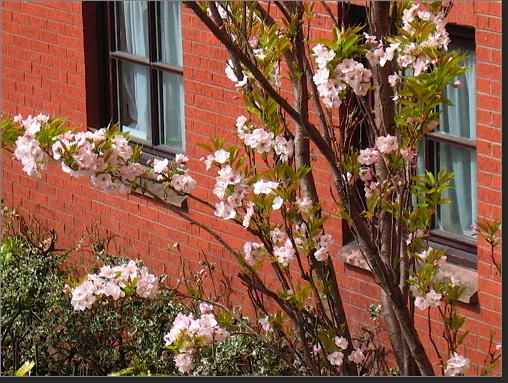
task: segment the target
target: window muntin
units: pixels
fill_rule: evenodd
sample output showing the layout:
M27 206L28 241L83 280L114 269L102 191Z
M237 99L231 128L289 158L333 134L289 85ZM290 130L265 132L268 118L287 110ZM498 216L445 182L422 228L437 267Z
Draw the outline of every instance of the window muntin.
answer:
M112 116L120 121L123 130L131 132L134 140L144 145L144 151L155 155L161 151L180 152L185 150L184 112L183 67L180 3L163 1L115 1L112 6L112 45L110 53L115 93Z

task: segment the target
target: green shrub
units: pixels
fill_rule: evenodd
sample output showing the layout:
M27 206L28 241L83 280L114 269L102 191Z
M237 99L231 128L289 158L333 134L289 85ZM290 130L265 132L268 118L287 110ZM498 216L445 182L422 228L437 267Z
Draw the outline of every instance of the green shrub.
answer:
M127 296L117 301L105 301L95 305L89 310L75 311L70 303L70 296L64 290L65 284L74 278L67 257L70 251L58 251L54 249L54 233L28 223L17 213L3 209L4 219L1 252L1 375L15 375L25 364L30 366L29 375L45 376L165 375L181 375L175 367L172 354L165 351L163 337L170 329L175 316L180 312L187 313L191 311L188 306L174 298L172 290L161 288L154 299L146 299L135 296ZM266 375L286 375L289 370L275 353L253 337L242 333L234 334L223 343L200 349L193 375L208 376ZM125 263L130 260L108 254L105 250L104 241L97 240L92 247L99 263L113 265ZM90 273L98 272L97 266L91 268Z

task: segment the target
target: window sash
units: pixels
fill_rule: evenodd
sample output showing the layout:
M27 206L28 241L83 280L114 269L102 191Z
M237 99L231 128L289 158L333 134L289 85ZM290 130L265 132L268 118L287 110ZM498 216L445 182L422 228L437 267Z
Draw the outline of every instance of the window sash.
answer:
M442 197L452 199L452 203L439 206L433 225L432 237L435 241L467 251L476 251L476 239L471 235L473 232L471 227L475 222L477 214L477 176L476 153L476 75L475 64L476 60L474 50L468 49L468 56L461 64L467 67L468 71L457 79L461 81L461 85L458 89L449 84L444 95L453 102L453 106L443 105L440 123L435 132L426 135L420 153L424 155L426 168L436 173L443 168L449 172L453 171L455 176L451 183L452 188L446 191ZM453 45L450 49L461 49Z
M183 60L181 36L180 2L125 1L113 3L113 22L112 47L110 51L110 58L116 74L116 104L114 108L123 129L132 133L134 141L139 141L145 148L165 151L182 152L185 148L183 75Z

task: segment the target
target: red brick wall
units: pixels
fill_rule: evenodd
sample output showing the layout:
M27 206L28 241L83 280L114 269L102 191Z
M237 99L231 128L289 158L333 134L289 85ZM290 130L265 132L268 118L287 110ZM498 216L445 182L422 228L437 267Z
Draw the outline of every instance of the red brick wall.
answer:
M125 196L104 193L90 186L87 179L72 180L57 168L52 166L39 180L25 176L19 163L12 161L10 154L3 153L1 195L8 203L36 216L45 226L57 229L58 245L64 248L75 246L78 240L94 222L115 237L113 251L142 260L155 271L168 273L173 282L179 275L182 261L195 271L200 268L199 259L217 263L217 268L234 277L239 270L231 256L206 232L147 200L135 195ZM10 2L2 2L1 110L13 114L53 113L79 125L98 126L100 109L104 106L96 23L100 20L95 2ZM243 113L239 96L224 73L227 54L189 11L184 9L183 16L185 99L186 106L187 154L191 159L189 164L199 184L195 195L215 203L212 191L214 181L213 174L204 174L204 164L198 160L206 154L197 144L219 134L233 139L236 117ZM478 90L478 217L501 218L501 2L457 2L450 16L450 22L476 26ZM478 254L479 291L477 305L462 305L467 317L466 328L472 330L466 342L468 349L464 354L474 362L471 374L477 374L484 359L490 330L494 328L500 340L501 279L490 262L490 247L480 238ZM379 292L369 273L338 261L336 267L353 330L368 321L367 305L378 302ZM214 217L211 210L203 210L191 199L189 215L210 227L220 229L222 237L236 248L242 248L245 232ZM316 164L322 195L328 196L328 181L325 168ZM241 288L232 296L233 304L244 305L247 300ZM334 217L332 233L337 239L342 237L340 220ZM323 203L331 210L334 201L324 198ZM425 318L420 317L416 320L426 329ZM424 343L430 348L429 340L424 336Z

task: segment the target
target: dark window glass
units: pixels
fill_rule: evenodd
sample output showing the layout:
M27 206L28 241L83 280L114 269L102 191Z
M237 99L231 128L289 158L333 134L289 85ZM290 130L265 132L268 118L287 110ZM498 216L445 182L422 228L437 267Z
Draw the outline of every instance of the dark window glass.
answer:
M160 1L117 1L112 3L110 10L111 17L110 40L111 44L110 57L113 90L112 117L119 121L123 130L131 132L133 140L144 145L144 152L155 154L162 152L175 153L185 151L184 111L183 66L180 2Z

